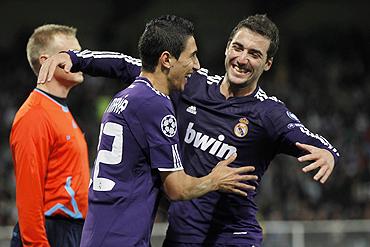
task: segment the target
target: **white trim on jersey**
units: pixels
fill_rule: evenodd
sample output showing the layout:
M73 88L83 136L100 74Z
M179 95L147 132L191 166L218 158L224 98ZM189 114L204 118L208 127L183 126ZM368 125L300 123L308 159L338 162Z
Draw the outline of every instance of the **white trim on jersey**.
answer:
M94 58L117 58L121 59L124 58L126 62L133 64L133 65L142 66L141 60L121 53L116 52L98 51L89 51L91 50L78 51L72 50L78 57L87 58L93 57Z
M178 171L183 170L183 167L178 167L180 168L158 168L159 171L164 171L162 172L171 171Z
M153 90L156 94L164 97L170 100L170 97L167 95L163 93L152 87L153 86L149 83L147 81L138 79L138 80L133 81L136 82L142 82L144 83Z
M208 70L204 68L200 68L200 69L196 71L198 73L205 76L208 76Z
M182 165L179 153L177 148L177 144L173 144L172 146L171 144L173 159L174 163L174 167L177 168L181 168L182 166Z
M208 84L212 84L214 83L219 84L221 81L222 77L217 75L213 75L215 76L207 76L207 82Z
M308 136L319 140L323 145L328 147L328 149L333 151L336 155L338 158L340 155L338 151L335 147L331 145L327 139L320 135L312 133L311 131L302 124L297 124L294 126L299 127L299 128L302 133Z
M212 76L208 75L208 70L204 68L200 68L202 69L197 70L197 74L198 72L199 74L207 77L207 83L211 85L212 84L214 83L219 84L221 81L222 77L218 75L214 75Z
M267 95L260 87L254 97L256 97L258 100L263 101L267 99L269 99L279 103L284 103L278 99L276 98L278 97L272 96L267 96Z

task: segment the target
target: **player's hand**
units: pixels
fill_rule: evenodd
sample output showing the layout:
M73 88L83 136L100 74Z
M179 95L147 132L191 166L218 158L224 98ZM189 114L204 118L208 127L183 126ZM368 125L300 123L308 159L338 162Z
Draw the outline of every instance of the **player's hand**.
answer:
M216 188L221 191L234 193L243 196L247 196L247 192L244 190L255 190L254 186L242 182L249 181L253 181L259 178L255 175L246 174L254 171L256 169L252 166L247 166L236 168L234 168L227 166L231 163L236 159L237 155L235 154L231 155L228 159L221 161L215 166L210 174L216 183Z
M308 152L309 153L298 158L298 162L312 161L312 163L302 168L302 171L306 173L314 170L319 168L318 172L314 175L313 179L316 181L320 181L321 183L325 183L332 172L334 168L334 161L335 163L334 157L331 152L325 149L320 148L310 145L306 144L302 144L297 142L296 145L300 149Z
M46 60L45 60L40 69L37 82L38 84L42 84L50 81L53 77L55 71L58 66L63 69L64 69L65 72L69 73L72 66L72 62L70 56L65 52L61 52L50 57Z

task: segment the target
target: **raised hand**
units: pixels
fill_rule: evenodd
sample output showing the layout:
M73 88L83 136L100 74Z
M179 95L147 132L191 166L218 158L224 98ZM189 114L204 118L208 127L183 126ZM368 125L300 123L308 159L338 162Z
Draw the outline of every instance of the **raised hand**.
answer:
M237 157L236 153L231 155L228 159L221 161L215 166L210 174L209 174L217 186L217 190L221 190L221 191L234 193L243 196L247 196L247 192L244 190L255 190L254 186L242 182L249 181L253 181L259 178L255 175L246 174L254 171L256 169L252 166L246 166L235 168L229 167L229 164L233 162Z
M59 66L60 68L64 69L65 72L68 73L70 72L72 66L72 62L69 55L65 52L61 52L52 56L45 60L40 69L37 82L38 84L42 84L47 82L51 80L57 67Z
M334 168L334 157L328 150L320 148L310 145L306 144L296 143L296 146L302 150L303 150L309 153L298 158L298 162L313 161L310 164L302 168L302 171L306 173L316 169L319 169L317 173L314 175L313 179L316 181L320 181L321 183L325 183L332 172Z

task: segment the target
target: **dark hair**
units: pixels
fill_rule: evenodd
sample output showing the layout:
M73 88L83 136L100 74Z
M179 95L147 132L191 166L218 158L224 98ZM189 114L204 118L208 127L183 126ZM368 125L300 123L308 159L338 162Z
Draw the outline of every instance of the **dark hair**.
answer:
M229 37L229 42L230 42L238 31L242 28L247 28L254 32L255 32L269 39L270 40L270 44L269 48L267 52L267 57L269 58L274 57L278 49L279 43L279 31L277 27L266 15L267 14L262 15L258 14L256 15L250 16L247 18L239 22L234 28L231 33Z
M194 27L192 22L180 17L172 15L164 15L152 20L147 23L144 31L140 38L138 45L139 54L142 62L142 69L150 72L154 72L156 65L157 67L159 57L164 51L168 51L173 56L178 59L181 53L185 48L186 43L188 36L194 36Z

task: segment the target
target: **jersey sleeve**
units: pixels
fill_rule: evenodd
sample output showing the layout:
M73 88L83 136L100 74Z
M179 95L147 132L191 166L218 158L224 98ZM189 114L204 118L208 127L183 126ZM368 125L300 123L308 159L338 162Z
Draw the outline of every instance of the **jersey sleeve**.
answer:
M319 148L327 149L329 151L333 154L336 164L340 156L340 155L337 149L330 144L323 136L313 133L301 123L299 119L282 104L279 103L272 107L272 108L265 116L264 122L270 135L277 144L278 153L284 153L298 157L306 153L303 151L296 147L295 143L298 142L315 146Z
M44 182L46 178L48 159L50 151L50 147L52 140L52 135L45 116L37 110L31 110L22 117L13 127L11 131L10 143L15 170L16 186L16 203L18 210L19 225L23 244L26 246L49 246L45 228L44 205Z
M166 98L162 101L156 100L144 103L139 112L135 113L141 124L141 128L144 130L149 147L149 151L152 168L156 168L162 171L174 171L183 169L180 154L178 150L180 150L178 133L177 128L177 123L172 105L169 99Z
M70 50L66 52L70 55L73 65L70 71L75 72L82 71L82 72L92 76L99 76L119 79L125 83L132 83L135 79L140 74L141 68L141 60L125 55L121 53L113 52L91 51L87 50L79 51Z

